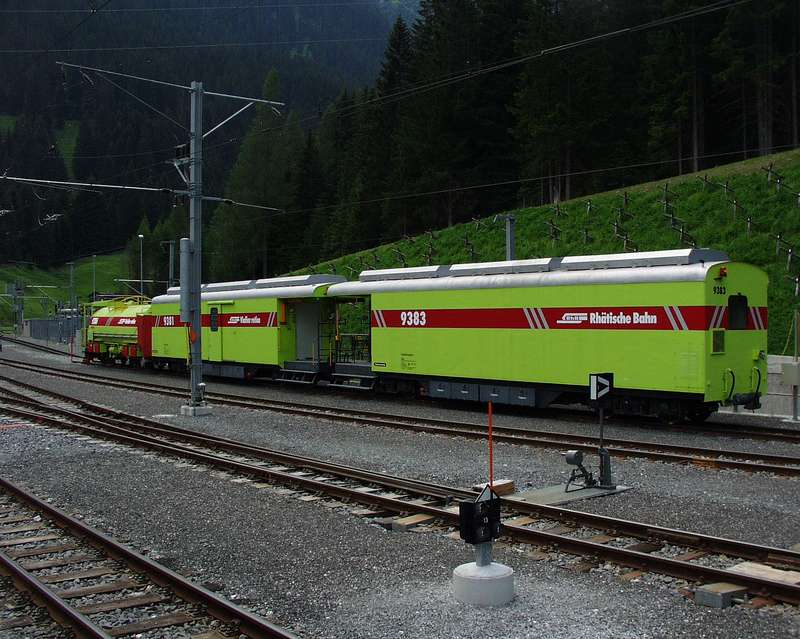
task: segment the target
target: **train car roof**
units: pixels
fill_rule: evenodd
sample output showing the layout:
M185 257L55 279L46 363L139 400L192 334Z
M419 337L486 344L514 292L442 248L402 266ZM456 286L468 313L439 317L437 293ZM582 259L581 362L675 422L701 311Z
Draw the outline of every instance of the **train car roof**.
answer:
M113 305L108 306L104 306L97 309L91 314L94 316L113 316L134 317L140 314L146 314L150 308L150 303L145 304Z
M343 276L335 275L314 274L314 275L291 276L274 278L203 284L201 288L201 296L203 301L214 301L240 299L265 298L292 298L315 297L319 288L324 286L347 281ZM153 298L152 303L156 304L175 303L180 301L180 287L170 287L165 294Z
M328 289L328 296L356 296L379 292L401 292L406 291L483 288L511 288L587 284L610 284L685 281L704 281L708 269L714 264L730 261L727 253L709 249L680 249L676 250L548 258L424 267L409 269L388 269L362 272L358 281L335 284Z

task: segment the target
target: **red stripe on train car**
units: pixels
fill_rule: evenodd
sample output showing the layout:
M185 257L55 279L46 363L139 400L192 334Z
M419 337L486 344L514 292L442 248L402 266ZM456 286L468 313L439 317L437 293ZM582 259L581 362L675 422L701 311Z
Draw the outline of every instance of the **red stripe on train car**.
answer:
M218 326L221 328L272 328L276 327L275 317L276 313L244 313L218 314ZM160 315L155 317L154 327L159 328L174 328L187 326L188 324L181 321L179 315ZM210 314L203 314L201 318L201 326L208 329L211 325L211 318Z
M588 307L457 309L374 310L371 317L371 327L376 328L415 328L569 330L581 329L602 330L637 330L704 331L716 328L727 328L728 316L727 306L668 306L617 307ZM748 314L748 330L767 330L767 307L750 307Z

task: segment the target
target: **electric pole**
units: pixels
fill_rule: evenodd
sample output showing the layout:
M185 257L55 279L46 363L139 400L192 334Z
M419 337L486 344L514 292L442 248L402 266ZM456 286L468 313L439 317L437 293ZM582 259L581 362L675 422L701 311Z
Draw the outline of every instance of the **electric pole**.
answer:
M14 319L14 334L18 336L22 334L24 319L24 297L25 287L22 282L17 281L11 285L13 313Z
M203 86L201 82L193 81L191 86L190 123L189 190L189 209L190 249L191 253L189 283L190 352L190 369L191 403L186 412L190 414L197 414L204 406L202 379L203 365L202 361L201 328L202 240L202 142ZM189 274L180 273L182 279Z
M144 298L144 293L143 286L144 282L143 273L143 234L138 234L139 244L139 254L140 278L139 295Z
M174 286L174 260L175 244L175 240L167 240L159 242L162 247L167 246L169 251L168 273L167 288Z
M515 259L515 218L512 214L508 214L505 216L506 226L506 260L511 261Z
M76 304L77 304L75 296L74 279L74 261L70 261L72 262L68 262L69 270L69 298L70 312L73 317L76 313Z

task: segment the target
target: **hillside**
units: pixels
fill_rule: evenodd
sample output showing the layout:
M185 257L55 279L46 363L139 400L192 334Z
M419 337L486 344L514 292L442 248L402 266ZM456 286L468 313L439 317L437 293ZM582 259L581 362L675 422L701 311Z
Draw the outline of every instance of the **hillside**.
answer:
M8 284L18 281L24 282L27 287L26 296L52 298L43 300L35 299L25 299L25 314L27 318L43 317L53 312L54 300L67 304L69 297L69 268L66 264L49 271L28 265L0 264L0 293L6 293ZM123 284L115 282L115 279L129 277L127 270L128 261L124 252L118 252L107 255L98 255L96 259L96 279L98 292L108 293L119 292L132 292ZM92 289L92 257L77 260L75 268L75 284L78 301L89 300ZM11 319L10 303L7 298L0 298L0 326L7 325ZM36 289L35 286L48 287L58 287Z
M558 205L513 210L516 221L516 255L518 259L576 254L616 253L624 251L626 235L629 250L654 250L684 247L693 241L699 246L726 250L733 259L760 265L770 276L769 347L771 353L791 352L792 345L787 342L795 302L793 277L800 273L800 262L796 258L800 231L800 151L794 151L753 159L663 181L642 184L564 202ZM335 272L353 279L364 269L501 260L505 257L504 218L492 215L475 221L392 243L323 263L297 272ZM771 164L782 179L780 190L763 169ZM676 218L674 224L664 212L664 185L669 191L669 209ZM738 204L734 219L734 198ZM681 240L681 221L685 235Z

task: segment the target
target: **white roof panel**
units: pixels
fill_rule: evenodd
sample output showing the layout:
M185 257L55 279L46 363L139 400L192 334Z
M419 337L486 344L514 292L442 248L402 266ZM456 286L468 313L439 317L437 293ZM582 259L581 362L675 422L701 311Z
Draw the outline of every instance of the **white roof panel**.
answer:
M318 288L337 283L342 283L346 281L344 276L317 274L316 275L296 276L222 283L203 284L201 293L202 301L217 301L241 299L266 298L293 298L314 297ZM152 299L152 304L178 303L180 299L180 287L170 287L165 295L158 296Z
M314 285L338 283L346 281L345 277L338 275L314 274L315 275L292 276L262 279L202 284L201 288L202 292L215 292L270 288ZM178 285L167 289L166 294L179 294L181 289Z
M210 292L217 291L221 291L244 290L252 287L253 281L251 280L245 280L243 281L213 283L209 283L201 285L201 290Z
M449 267L437 265L435 266L425 266L405 268L385 269L363 271L359 276L359 281L366 282L400 280L431 278L446 276Z
M660 266L685 265L703 262L710 262L729 261L729 256L723 252L709 249L698 249L690 248L686 249L597 255L577 256L570 256L562 258L560 268L568 270L580 270L614 268L630 268Z
M460 264L449 266L448 276L463 276L542 272L552 270L558 266L560 260L557 258L540 258L536 259L491 262Z
M319 274L310 274L312 275L291 276L254 280L253 288L267 288L315 285L337 283L346 281L345 277L339 275Z

